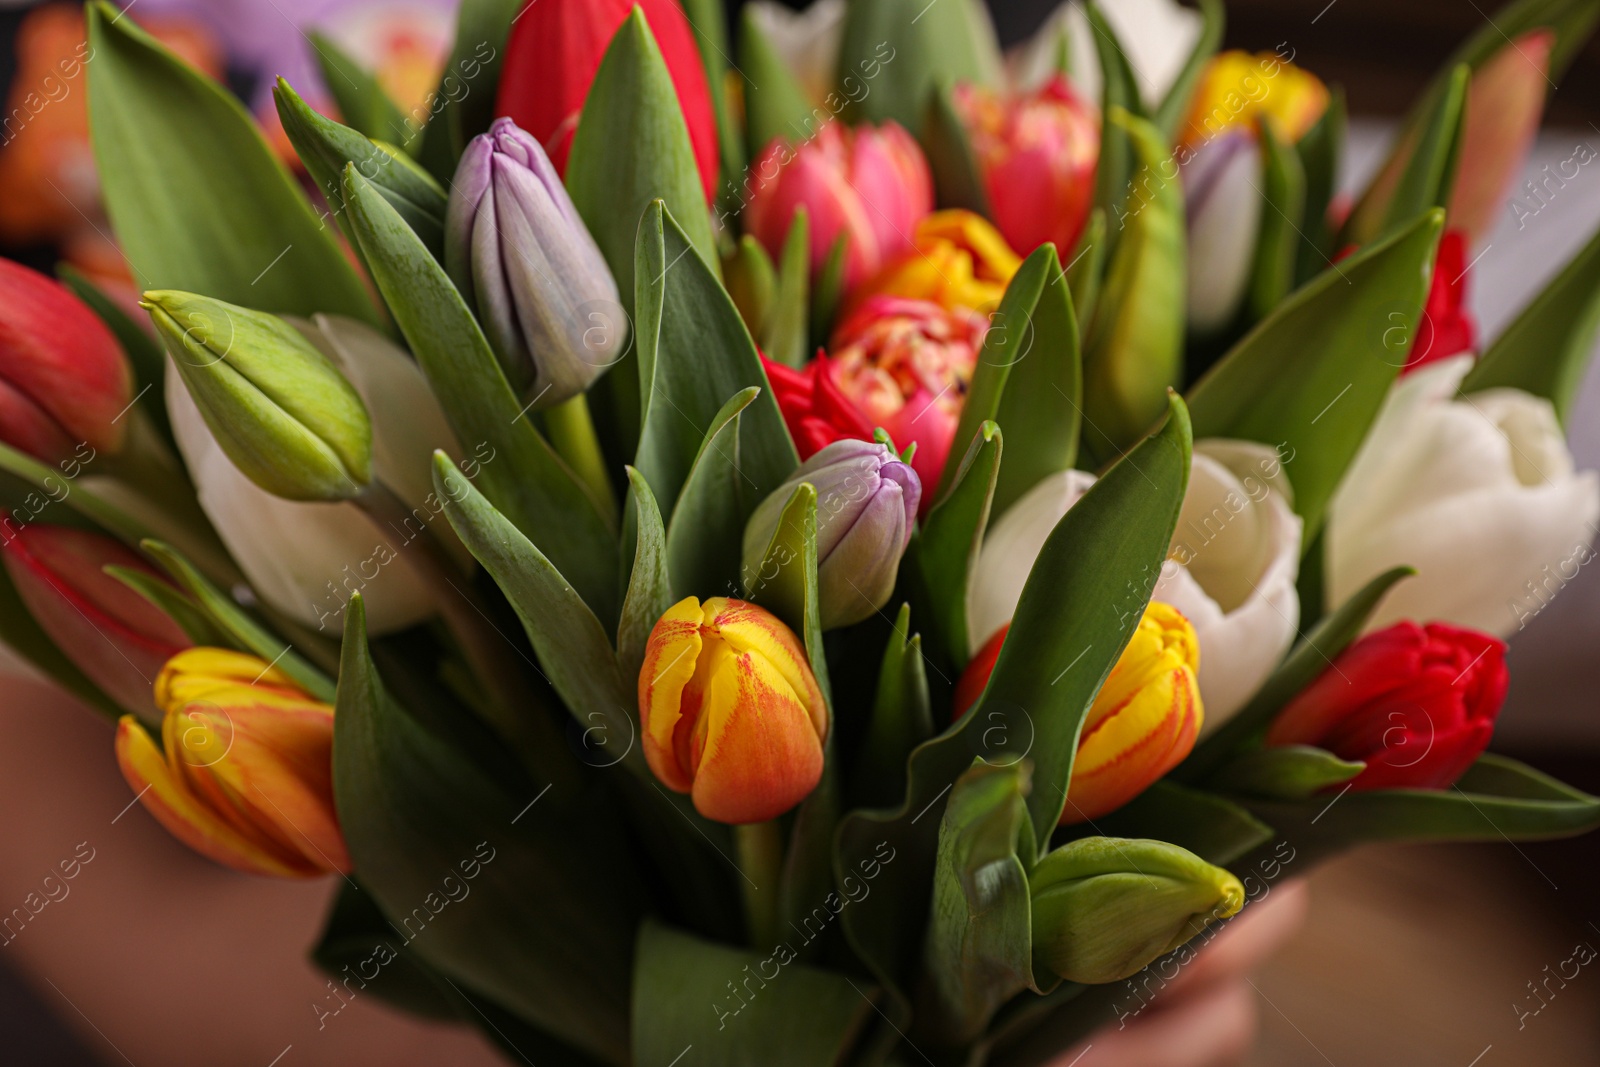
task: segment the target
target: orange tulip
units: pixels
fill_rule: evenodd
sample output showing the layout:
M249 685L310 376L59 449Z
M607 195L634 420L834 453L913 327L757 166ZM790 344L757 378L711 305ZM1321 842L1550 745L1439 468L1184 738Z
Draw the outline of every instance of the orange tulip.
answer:
M655 623L637 685L645 755L654 774L673 791L691 794L696 809L707 818L730 824L762 823L791 809L815 788L824 769L823 745L829 726L828 710L799 640L779 619L760 607L732 598L687 598L672 607Z
M1128 803L1182 761L1193 748L1204 716L1198 686L1199 644L1193 627L1181 613L1165 603L1150 602L1130 642L1094 700L1082 727L1061 824L1068 825L1096 819ZM978 698L989 680L1009 626L996 633L969 663L954 693L954 713L959 718Z
M241 871L283 877L309 877L350 871L351 864L334 809L331 763L334 709L304 693L283 673L255 656L214 648L194 648L169 660L154 684L156 703L164 712L161 748L132 715L122 718L116 737L116 754L125 777L149 812L178 839L216 862Z
M887 295L932 302L949 309L962 308L986 314L995 309L1022 261L994 226L975 213L957 208L928 215L913 231L913 248L888 264L878 275L852 292L847 313L856 310L872 296Z

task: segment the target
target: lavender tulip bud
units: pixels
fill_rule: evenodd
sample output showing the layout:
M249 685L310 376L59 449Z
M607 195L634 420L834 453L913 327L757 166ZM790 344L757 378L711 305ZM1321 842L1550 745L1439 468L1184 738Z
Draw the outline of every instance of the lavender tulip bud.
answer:
M760 582L759 574L784 508L797 486L809 482L817 491L819 595L822 628L831 629L862 621L883 608L892 594L901 557L909 543L923 490L918 475L886 445L858 440L845 440L826 446L798 468L787 481L756 508L747 525L742 549L747 585Z
M597 245L582 222L558 174L539 142L504 117L467 145L456 173L445 219L445 259L448 272L477 316L512 386L539 410L579 395L626 352L628 325L615 281Z

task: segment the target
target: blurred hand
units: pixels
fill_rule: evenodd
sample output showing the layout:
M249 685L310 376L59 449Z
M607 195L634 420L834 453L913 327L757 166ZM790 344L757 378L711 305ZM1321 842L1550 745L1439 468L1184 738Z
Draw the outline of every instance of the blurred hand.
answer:
M1256 998L1247 977L1278 951L1303 923L1308 905L1308 888L1303 881L1289 881L1275 887L1260 903L1252 905L1227 927L1173 980L1148 999L1150 1003L1123 1027L1109 1026L1053 1062L1051 1067L1219 1067L1237 1063L1248 1051L1257 1031Z

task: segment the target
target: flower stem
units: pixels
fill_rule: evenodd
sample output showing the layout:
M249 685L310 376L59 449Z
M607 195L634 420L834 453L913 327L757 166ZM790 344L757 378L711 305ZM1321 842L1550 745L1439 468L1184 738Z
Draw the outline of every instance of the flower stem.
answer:
M606 521L614 526L618 520L616 503L597 433L584 395L580 394L543 412L544 427L554 449L573 470L586 488Z
M769 950L777 941L779 888L784 855L784 843L780 826L776 820L732 826L738 867L741 873L749 939L752 947Z

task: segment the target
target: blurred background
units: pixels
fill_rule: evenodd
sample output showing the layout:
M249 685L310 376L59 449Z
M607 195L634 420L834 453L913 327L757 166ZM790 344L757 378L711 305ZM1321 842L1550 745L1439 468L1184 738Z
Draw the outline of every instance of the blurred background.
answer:
M1311 919L1286 951L1255 978L1262 1037L1248 1065L1378 1065L1492 1067L1509 1064L1584 1065L1600 1064L1600 973L1552 981L1551 973L1581 945L1600 946L1600 834L1554 844L1368 848L1313 874ZM8 100L0 124L0 253L46 270L64 256L91 274L113 277L120 268L96 206L95 182L84 136L81 78L18 121L24 93L81 40L81 18L75 5L0 3L0 93ZM1228 48L1293 48L1296 63L1345 88L1355 121L1343 185L1357 187L1380 161L1396 120L1458 42L1481 27L1498 4L1471 0L1229 0ZM136 0L134 17L201 66L226 79L246 101L259 101L266 87L252 72L269 63L300 85L316 82L308 44L289 17L371 50L356 57L375 69L396 99L419 99L433 85L449 36L452 1ZM1589 567L1512 642L1512 689L1495 748L1600 794L1600 691L1590 673L1600 652L1600 568ZM1491 338L1600 224L1600 169L1585 169L1543 210L1520 223L1508 212L1472 267L1472 301L1483 335ZM128 1062L63 997L0 953L0 1046L6 1063L71 1065ZM1579 144L1600 152L1600 45L1592 42L1554 94L1527 176L1570 157ZM1581 468L1600 468L1600 367L1595 363L1573 422L1573 451ZM990 0L1003 42L1013 43L1034 31L1055 0ZM0 833L0 854L10 854L20 829L14 819ZM86 944L84 951L112 952L115 946Z

